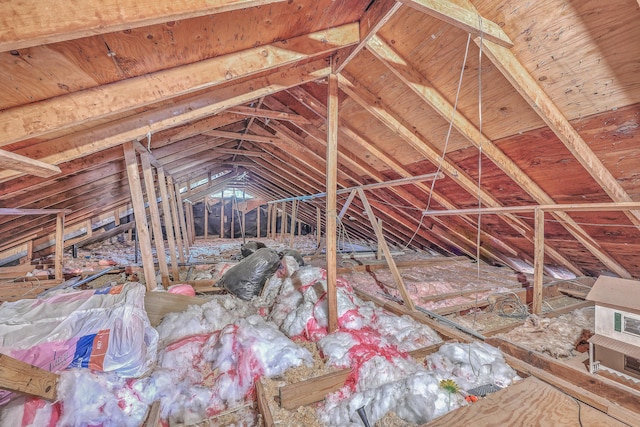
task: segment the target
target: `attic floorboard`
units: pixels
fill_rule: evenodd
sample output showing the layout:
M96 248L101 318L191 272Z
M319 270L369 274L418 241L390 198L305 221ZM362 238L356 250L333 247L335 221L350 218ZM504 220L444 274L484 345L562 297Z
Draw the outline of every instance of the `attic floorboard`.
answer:
M470 405L451 412L429 423L423 425L423 427L465 426L469 425L479 427L535 425L541 427L574 427L578 425L589 426L625 426L627 425L565 394L548 384L534 377L528 377L522 381L507 388L492 394Z

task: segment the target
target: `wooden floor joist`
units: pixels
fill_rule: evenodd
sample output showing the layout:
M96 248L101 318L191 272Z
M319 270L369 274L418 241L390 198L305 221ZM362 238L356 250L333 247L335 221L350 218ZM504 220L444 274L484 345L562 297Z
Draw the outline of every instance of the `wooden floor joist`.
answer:
M611 381L578 369L570 365L502 339L498 338L489 338L485 342L500 349L503 353L519 360L525 364L518 364L526 370L527 365L545 372L545 376L563 380L572 384L572 388L584 390L605 399L613 408L618 406L640 415L640 392L633 392L629 389L625 389Z
M329 394L337 391L344 386L346 380L352 373L352 369L342 369L324 375L295 383L284 386L279 388L279 398L281 407L291 410L294 410L300 406L308 405L323 400ZM410 356L416 359L421 359L432 353L437 351L443 343L439 343L433 345L407 352Z
M56 400L57 386L59 375L39 368L11 357L4 354L0 354L0 388L11 391L22 393L52 401Z

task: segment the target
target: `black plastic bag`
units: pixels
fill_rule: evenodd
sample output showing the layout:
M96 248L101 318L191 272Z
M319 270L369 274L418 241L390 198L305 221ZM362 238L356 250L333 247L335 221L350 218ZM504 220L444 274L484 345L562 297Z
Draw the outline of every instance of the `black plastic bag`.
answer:
M260 294L268 278L274 274L280 265L280 257L276 251L268 248L261 248L241 261L230 269L223 275L217 285L222 287L243 300L250 300L252 297Z
M294 258L300 267L305 265L304 260L301 254L297 250L289 248L283 250L278 254L282 257L286 256L290 256Z
M241 252L243 257L245 258L254 253L259 249L267 247L264 243L255 241L249 241L241 246Z

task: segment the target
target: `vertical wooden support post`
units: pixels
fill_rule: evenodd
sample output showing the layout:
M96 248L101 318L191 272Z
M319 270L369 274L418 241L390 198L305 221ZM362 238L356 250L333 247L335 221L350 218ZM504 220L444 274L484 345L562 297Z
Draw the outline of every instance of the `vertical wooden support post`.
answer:
M261 218L260 220L261 214L261 206L258 206L256 209L256 225L257 229L256 233L256 237L259 238L261 237L261 232L260 228L261 224Z
M92 235L92 222L89 218L86 223L86 235L87 237L91 237ZM117 217L115 223L116 221L116 225L119 225L119 217Z
M542 309L543 287L544 265L544 210L536 208L535 211L535 215L534 250L534 278L533 301L532 310L533 314L540 314Z
M56 217L56 228L55 247L54 260L55 280L62 282L63 280L62 266L63 262L64 240L64 213L58 213Z
M188 233L190 245L195 244L195 227L194 222L193 205L192 203L188 203L184 206L186 206L188 213L189 217L187 225L188 225Z
M170 285L169 276L169 272L167 262L163 236L155 188L155 184L153 172L151 165L149 152L140 152L140 156L143 170L144 182L148 201L152 227L154 236L154 242L156 249L156 254L161 277L162 285L166 288Z
M303 233L301 231L302 225L302 221L297 221L298 231L299 232L297 232L299 236Z
M209 221L208 208L207 200L206 197L203 201L204 211L204 231L203 235L206 240L208 237L208 219Z
M176 198L176 190L177 186L174 186L172 178L170 176L166 176L167 182L167 189L168 189L172 220L174 228L174 232L178 249L178 253L179 259L181 263L185 263L184 249L183 246L184 239L183 237L184 233L180 229L181 220L178 215L179 205Z
M382 246L379 244L378 243L376 257L377 260L381 260L382 258ZM381 219L379 217L378 219L378 228L379 226L380 230L383 230L383 223Z
M184 246L184 250L187 257L190 255L189 244L186 222L186 213L184 209L184 204L183 204L179 186L178 184L174 183L174 190L176 198L176 206L178 213L178 217L183 238Z
M27 248L26 263L31 263L31 262L33 258L33 240L29 240L27 243Z
M286 202L282 202L282 211L281 228L280 241L284 242L285 236L287 234L288 230L288 217L286 211Z
M136 230L142 256L142 261L144 274L147 290L154 290L157 286L154 264L151 245L151 240L146 215L144 199L143 197L136 153L134 147L133 142L130 141L123 144L127 174L128 178L136 225Z
M272 233L271 238L276 241L277 233L277 205L273 203L272 223Z
M320 246L322 233L321 232L322 228L321 219L321 209L317 205L316 210L316 219L317 225L316 223L317 244L318 248Z
M221 202L220 223L220 238L224 238L225 236L224 223L225 225L225 210L224 189L223 187L221 194Z
M167 244L169 251L171 261L172 271L174 281L180 281L179 272L178 261L176 253L176 246L173 221L171 208L167 186L166 176L163 168L158 168L157 171L158 182L162 204L164 223L167 236Z
M271 221L273 204L269 203L267 205L267 214L266 231L266 235L265 237L269 238L271 235Z
M291 225L291 229L289 241L289 247L292 248L294 247L294 240L295 228L297 213L298 200L293 200L292 205Z
M328 328L329 333L338 330L337 303L337 289L336 285L337 273L337 235L336 231L337 219L337 163L338 141L338 76L332 72L328 78L327 127L326 172L326 226L325 237L326 241L327 279ZM333 65L334 58L332 58L332 67Z
M382 228L378 226L378 223L366 196L362 188L357 188L358 194L362 202L369 219L372 227L375 231L378 242L378 246L381 247L390 270L391 270L394 281L405 303L406 307L412 311L415 311L415 306L407 291L402 278L389 249L383 234Z
M243 239L245 237L246 231L246 212L244 209L242 212L242 221L241 226Z
M233 240L235 237L235 220L237 208L236 199L234 196L231 201L231 225L230 236Z

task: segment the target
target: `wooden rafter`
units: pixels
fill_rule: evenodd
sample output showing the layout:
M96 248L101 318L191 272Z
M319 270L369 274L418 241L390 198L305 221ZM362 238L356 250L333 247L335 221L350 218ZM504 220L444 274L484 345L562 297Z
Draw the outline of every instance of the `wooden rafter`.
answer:
M349 127L345 121L341 121L340 128L341 133L350 143L358 145L385 164L401 176L406 177L413 176L400 163L376 147L359 134ZM299 86L288 90L293 96L304 100L305 106L320 115L322 108L320 102ZM346 155L346 151L344 147L340 147L342 158L349 162L350 169L361 170L361 175L368 175L381 182L385 180L379 172L365 165L356 163L351 157ZM415 198L411 193L401 189L392 189L395 193L415 207L420 208L424 207L424 202ZM483 241L489 241L515 256L515 251L497 238L482 231ZM471 247L474 247L476 243L445 222L436 221ZM449 209L456 209L455 205L436 191L432 195L434 201ZM475 255L464 246L455 243L440 233L437 238L446 240L449 245L458 247L470 256ZM481 248L482 255L500 262L509 263L506 257L499 258L488 250ZM430 186L423 183L418 183L415 185L427 194L431 192ZM469 225L475 225L474 221L470 218L465 218ZM322 129L321 123L314 123L318 128ZM433 235L432 230L424 230L428 233ZM306 128L302 128L306 131L313 131ZM400 211L401 216L406 212Z
M146 139L148 131L154 133L217 114L232 106L239 105L269 94L303 83L326 77L331 70L323 59L283 70L257 78L249 82L244 82L222 88L206 94L197 96L176 106L166 107L96 127L75 137L63 137L58 139L60 143L55 145L56 149L49 149L46 155L38 160L54 164L71 160L92 154L123 143L127 141ZM8 171L0 171L0 180L16 174Z
M344 165L340 170L350 170L361 176L370 176L377 182L383 182L389 179L365 163L358 160L345 149L345 144L341 144L338 148L339 162ZM383 205L371 200L371 204L386 213L391 218L395 215L402 216L396 219L396 224L398 222L410 230L409 238L420 221L403 210L389 209ZM315 144L320 144L323 151L326 143L319 134L326 126L320 121L314 120L311 126L300 126L301 129L314 138L308 142L303 143L305 147L311 147ZM314 106L306 106L320 117L327 117L322 108L326 108L299 87L290 89L294 96L302 96ZM457 247L472 256L471 252L443 236L436 236L429 230L425 230L431 237L431 242L439 246L446 252L445 247ZM422 208L424 204L407 190L400 188L393 188L389 190L396 194L412 206ZM271 97L264 101L268 105L282 109L287 108ZM284 135L288 135L281 125L270 125L275 129L281 129ZM344 126L340 125L341 132ZM441 241L447 241L444 245ZM387 229L385 234L389 234Z
M234 140L240 140L257 142L271 144L277 143L279 142L278 138L274 137L264 136L245 133L224 131L218 130L211 130L203 133L204 135L222 138Z
M419 11L439 19L474 35L479 36L481 33L485 39L506 47L510 47L514 44L508 36L499 25L479 15L477 11L472 11L460 6L449 0L398 0L403 3Z
M0 168L7 169L41 177L47 178L61 173L60 167L36 160L5 150L0 150Z
M349 62L365 47L368 40L375 35L380 28L393 17L393 16L403 4L394 0L379 0L372 3L371 7L364 13L360 20L359 30L360 36L360 40L357 45L342 50L336 54L335 61L335 72L340 73Z
M523 171L501 150L459 111L454 111L454 106L439 93L427 78L421 74L404 58L383 39L376 36L367 45L368 49L408 87L439 114L446 121L452 120L454 128L476 147L481 148L483 153L508 176L540 204L551 204L555 203L553 199ZM587 232L568 215L562 212L558 212L554 215L568 232L602 263L622 277L630 277L628 272L599 245Z
M229 174L218 178L212 181L206 185L206 188L200 189L192 193L185 195L187 196L182 199L191 203L195 203L206 197L211 194L219 191L226 185L237 179L241 178L242 174Z
M309 34L284 41L221 56L143 76L131 78L105 85L6 110L0 117L0 146L5 145L31 137L40 136L54 130L58 130L122 112L203 89L215 87L220 84L284 66L291 66L310 59L328 55L339 48L357 43L359 39L357 24L348 24L343 26ZM58 111L65 111L65 114L52 114Z
M264 109L262 108L254 108L243 106L237 106L228 109L227 112L241 114L254 117L260 117L278 120L282 120L287 121L294 123L308 123L309 121L305 118L296 114L292 114L285 112Z
M475 182L468 177L466 173L445 159L441 159L440 154L423 138L419 137L396 118L384 104L375 98L366 88L354 83L353 77L347 78L343 72L339 77L341 88L356 102L387 126L392 129L403 139L427 159L436 164L440 162L442 171L468 192L475 197L480 193L484 204L488 206L500 206L499 202L492 196L484 190L478 190ZM511 215L502 217L512 228L533 243L533 229L522 220ZM552 248L548 246L544 250L558 262L571 270L581 272L578 268Z
M483 51L491 60L513 86L544 121L591 176L609 196L614 202L629 202L634 201L616 179L589 147L579 134L571 125L550 97L543 91L535 80L510 50L484 39L483 46ZM640 226L640 211L635 210L625 213L634 225ZM481 43L479 38L474 40L477 44Z
M167 22L226 12L244 8L280 2L285 0L158 0L154 1L120 0L106 0L94 3L89 2L83 3L82 7L70 7L65 0L50 0L45 6L37 0L26 0L19 3L7 2L0 3L0 51L6 51L96 35Z

